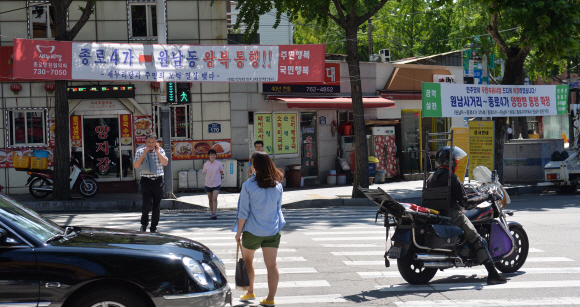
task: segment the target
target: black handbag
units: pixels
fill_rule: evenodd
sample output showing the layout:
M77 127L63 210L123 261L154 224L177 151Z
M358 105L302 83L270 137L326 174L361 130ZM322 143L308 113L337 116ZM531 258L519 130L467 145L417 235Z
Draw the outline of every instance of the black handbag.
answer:
M249 277L247 271L246 267L245 262L242 254L242 258L239 258L239 251L241 250L241 246L240 242L237 242L236 258L237 260L236 264L235 279L236 289L242 291L244 291L248 289L250 285Z

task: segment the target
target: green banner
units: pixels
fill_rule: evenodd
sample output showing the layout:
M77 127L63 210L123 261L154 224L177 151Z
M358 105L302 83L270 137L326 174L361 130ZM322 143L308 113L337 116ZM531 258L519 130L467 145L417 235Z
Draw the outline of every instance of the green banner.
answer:
M557 85L556 94L557 114L559 115L563 114L567 114L568 95L569 85Z
M423 117L442 117L441 96L441 83L423 83L422 86L423 108L422 107L423 113Z

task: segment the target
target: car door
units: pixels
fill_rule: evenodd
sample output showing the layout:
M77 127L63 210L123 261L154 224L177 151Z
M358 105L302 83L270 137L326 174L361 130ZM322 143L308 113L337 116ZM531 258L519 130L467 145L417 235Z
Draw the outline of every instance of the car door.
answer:
M0 307L5 306L15 306L16 303L20 307L37 306L39 297L39 283L37 262L34 249L10 229L0 222L0 253Z

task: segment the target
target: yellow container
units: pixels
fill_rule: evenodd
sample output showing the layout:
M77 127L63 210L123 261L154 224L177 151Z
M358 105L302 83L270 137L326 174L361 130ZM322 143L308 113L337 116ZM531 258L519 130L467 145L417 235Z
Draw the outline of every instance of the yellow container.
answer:
M31 158L27 156L23 157L24 156L14 156L13 163L13 167L17 169L26 169L30 168L31 164Z
M47 169L48 167L48 160L47 158L33 157L29 159L31 159L31 164L30 168L33 169Z

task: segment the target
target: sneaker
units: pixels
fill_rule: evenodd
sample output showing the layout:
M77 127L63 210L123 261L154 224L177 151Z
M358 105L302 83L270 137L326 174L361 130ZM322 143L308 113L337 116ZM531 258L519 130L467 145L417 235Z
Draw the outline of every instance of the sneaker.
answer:
M217 219L217 215L213 214L210 216L210 219L215 220Z
M255 299L255 294L253 293L251 294L247 293L245 294L240 296L240 301L244 302L247 301Z
M263 306L275 306L275 304L274 300L268 301L267 302L266 298L265 298L260 300L260 305Z
M140 231L142 232L146 232L146 226L141 226Z

